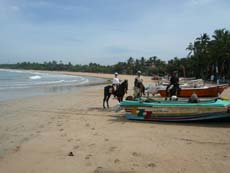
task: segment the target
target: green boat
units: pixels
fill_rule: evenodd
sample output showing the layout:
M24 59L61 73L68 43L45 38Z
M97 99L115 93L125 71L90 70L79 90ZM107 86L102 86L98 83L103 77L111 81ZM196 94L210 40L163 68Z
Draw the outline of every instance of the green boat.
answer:
M140 120L164 121L195 121L210 120L223 119L230 118L230 100L217 99L211 100L200 101L197 103L190 103L187 101L178 101L172 100L168 101L160 100L150 100L135 100L134 101L126 100L120 103L120 107L125 109L125 114L127 119Z

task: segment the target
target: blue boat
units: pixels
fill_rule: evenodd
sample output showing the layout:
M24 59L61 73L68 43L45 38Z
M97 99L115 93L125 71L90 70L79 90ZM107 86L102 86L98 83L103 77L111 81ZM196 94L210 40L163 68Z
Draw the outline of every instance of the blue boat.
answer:
M120 106L125 109L125 115L127 119L138 120L164 121L172 121L176 122L181 121L192 121L213 120L230 118L230 100L216 99L212 100L199 101L198 103L190 103L187 101L178 101L172 100L168 101L160 100L136 100L132 101L128 100L121 102Z

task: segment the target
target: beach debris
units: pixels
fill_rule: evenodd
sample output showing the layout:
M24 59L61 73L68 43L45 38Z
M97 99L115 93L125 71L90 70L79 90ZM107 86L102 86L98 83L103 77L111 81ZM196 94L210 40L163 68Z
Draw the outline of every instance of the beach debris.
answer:
M68 156L74 156L73 152L69 152Z

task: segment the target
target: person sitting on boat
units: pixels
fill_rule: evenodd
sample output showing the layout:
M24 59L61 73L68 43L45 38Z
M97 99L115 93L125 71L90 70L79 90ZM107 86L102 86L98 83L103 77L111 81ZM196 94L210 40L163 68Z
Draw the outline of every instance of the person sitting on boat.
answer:
M141 71L138 71L137 74L137 76L134 81L134 98L139 97L143 96L142 95L142 94L145 95L145 88L143 84L143 79L141 77Z
M166 92L168 97L168 93L169 94L171 95L169 96L176 95L176 92L180 89L179 86L179 80L177 76L176 77L176 72L173 72L171 76L169 85L166 87ZM165 98L167 101L167 97Z
M192 103L198 103L199 101L197 94L194 92L193 93L189 99L189 101L187 102Z
M120 79L118 78L118 74L116 71L114 74L114 77L112 81L112 87L113 85L114 94L116 92L120 84Z

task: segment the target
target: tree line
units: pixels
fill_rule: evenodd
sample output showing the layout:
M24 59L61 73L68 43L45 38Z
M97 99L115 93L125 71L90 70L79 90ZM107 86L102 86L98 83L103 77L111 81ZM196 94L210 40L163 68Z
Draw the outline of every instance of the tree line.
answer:
M41 70L62 71L90 72L105 73L112 73L117 72L121 74L136 74L137 70L141 70L144 75L153 75L153 74L161 76L169 74L173 72L173 71L177 71L179 76L186 77L193 77L207 79L212 75L217 79L230 79L230 32L225 29L219 29L214 31L213 35L209 36L207 33L203 33L187 46L186 50L188 51L188 56L181 58L175 57L167 62L156 56L151 57L147 58L143 57L135 59L136 58L131 57L125 62L119 62L113 65L102 65L95 63L89 63L88 65L84 65L78 64L74 65L70 62L65 64L61 61L52 61L41 63L37 63L25 62L14 64L1 64L0 68L25 69Z

